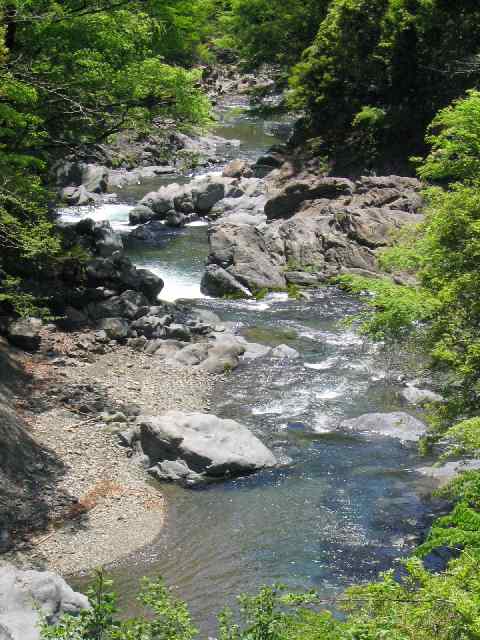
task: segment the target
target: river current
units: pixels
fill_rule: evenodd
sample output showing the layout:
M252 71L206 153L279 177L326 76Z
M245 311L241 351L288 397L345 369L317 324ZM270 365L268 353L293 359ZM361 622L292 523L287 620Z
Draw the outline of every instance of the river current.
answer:
M149 268L166 280L161 299L187 298L234 324L251 341L274 345L287 344L300 352L299 360L273 360L269 356L243 364L217 387L212 404L215 415L237 419L255 432L284 463L282 467L246 478L191 491L163 485L168 507L165 531L155 543L111 569L126 609L135 613L134 597L140 577L161 575L189 603L196 623L204 632L214 633L216 613L227 604L234 604L236 594L255 591L260 585L281 582L295 588L315 588L328 600L348 585L371 579L406 555L427 529L436 507L430 498L431 485L414 470L425 464L414 443L404 443L392 438L341 433L337 428L340 421L372 411L412 410L401 399L397 373L378 348L361 337L343 321L358 312L360 303L333 287L317 289L308 300L289 300L285 294L273 294L261 301L227 301L205 298L200 292L200 281L208 251L206 226L198 222L182 230L173 230L160 247L137 248L129 254L137 265ZM254 158L277 141L270 133L271 123L238 114L220 125L218 134L242 142L233 155ZM86 215L110 220L114 226L125 231L131 206L146 192L168 180L124 189L117 202L89 211L67 211L65 219Z

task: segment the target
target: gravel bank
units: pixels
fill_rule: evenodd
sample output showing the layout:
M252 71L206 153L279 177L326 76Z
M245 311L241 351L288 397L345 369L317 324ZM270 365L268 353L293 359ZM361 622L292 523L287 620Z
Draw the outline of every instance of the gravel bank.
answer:
M155 485L132 452L121 445L117 434L135 420L135 413L155 414L171 409L209 411L209 395L215 382L215 376L186 369L173 368L156 357L135 351L125 346L110 346L105 354L84 353L81 359L75 348L75 337L55 334L49 338L57 356L63 340L64 357L32 361L31 369L43 388L38 397L47 398L48 406L31 423L32 434L40 444L53 451L65 465L66 471L59 488L76 499L60 521L52 523L51 530L34 539L32 549L15 555L15 563L45 566L63 574L73 573L112 563L150 543L158 536L164 524L166 509L160 485ZM116 413L120 420L112 421L111 417ZM117 412L126 407L123 416Z

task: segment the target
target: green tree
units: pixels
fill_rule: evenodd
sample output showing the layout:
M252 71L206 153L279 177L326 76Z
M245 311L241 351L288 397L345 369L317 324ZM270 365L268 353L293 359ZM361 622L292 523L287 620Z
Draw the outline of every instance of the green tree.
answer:
M477 27L480 16L478 3L468 0L452 3L445 0L332 0L314 42L294 71L292 78L293 105L307 110L309 132L324 137L335 159L345 164L368 165L370 149L362 154L358 142L358 115L369 109L380 110L384 117L376 123L377 146L380 150L377 166L393 158L405 162L411 154L424 151L423 137L425 129L439 109L446 106L478 81L479 66L470 62L480 50L480 39Z

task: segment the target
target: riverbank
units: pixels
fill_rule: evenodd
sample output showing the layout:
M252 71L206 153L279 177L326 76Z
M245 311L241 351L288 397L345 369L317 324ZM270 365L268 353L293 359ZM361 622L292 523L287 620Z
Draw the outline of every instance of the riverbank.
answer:
M200 374L188 369L175 369L154 356L112 343L103 346L106 353L94 353L99 348L91 334L71 334L55 331L44 332L43 341L54 357L44 354L26 358L25 364L32 376L32 387L41 389L40 399L46 406L37 405L37 413L28 413L31 435L42 449L48 449L65 469L56 490L73 498L62 514L56 514L48 529L30 540L25 550L9 555L16 565L48 568L64 575L110 564L154 541L161 531L165 520L167 508L161 490L147 475L140 458L122 444L119 436L139 414L154 415L173 409L207 411L215 377L204 372Z

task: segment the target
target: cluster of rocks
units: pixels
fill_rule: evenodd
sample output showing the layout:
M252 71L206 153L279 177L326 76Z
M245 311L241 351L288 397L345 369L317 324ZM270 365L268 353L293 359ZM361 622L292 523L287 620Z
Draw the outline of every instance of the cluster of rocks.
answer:
M282 179L283 167L270 172L264 206L260 214L254 205L252 212L243 206L241 212L224 210L223 216L211 225L209 231L210 254L202 286L204 293L215 295L234 294L245 298L262 289L276 290L284 289L290 284L310 286L318 284L338 275L348 273L377 277L381 272L377 259L377 251L391 244L393 232L404 225L419 223L422 219L421 183L415 179L395 176L383 177L362 177L355 181L345 178L306 175Z
M57 623L63 614L76 615L90 606L87 597L72 590L70 586L59 576L51 572L42 572L30 570L22 571L10 565L0 567L0 640L39 640L41 636L41 625L45 622L53 625Z
M160 177L178 174L193 167L209 167L225 161L225 156L231 154L231 150L239 147L239 141L226 139L215 135L188 135L170 130L170 133L149 136L145 139L134 141L126 132L121 138L118 149L113 150L108 148L103 149L104 163L94 162L68 161L58 164L55 177L61 201L68 206L78 206L95 205L101 203L107 193ZM118 157L126 157L119 168L112 168L113 156L118 163ZM170 157L170 162L165 161L164 157Z
M241 161L227 166L223 175L210 175L197 177L186 185L173 184L162 187L157 191L148 193L129 214L130 225L139 225L131 234L130 238L146 241L154 241L165 234L165 226L160 221L171 227L182 227L187 223L202 217L214 218L222 216L227 212L231 214L248 212L251 216L261 214L266 201L265 194L266 187L262 180L254 177L247 164Z

